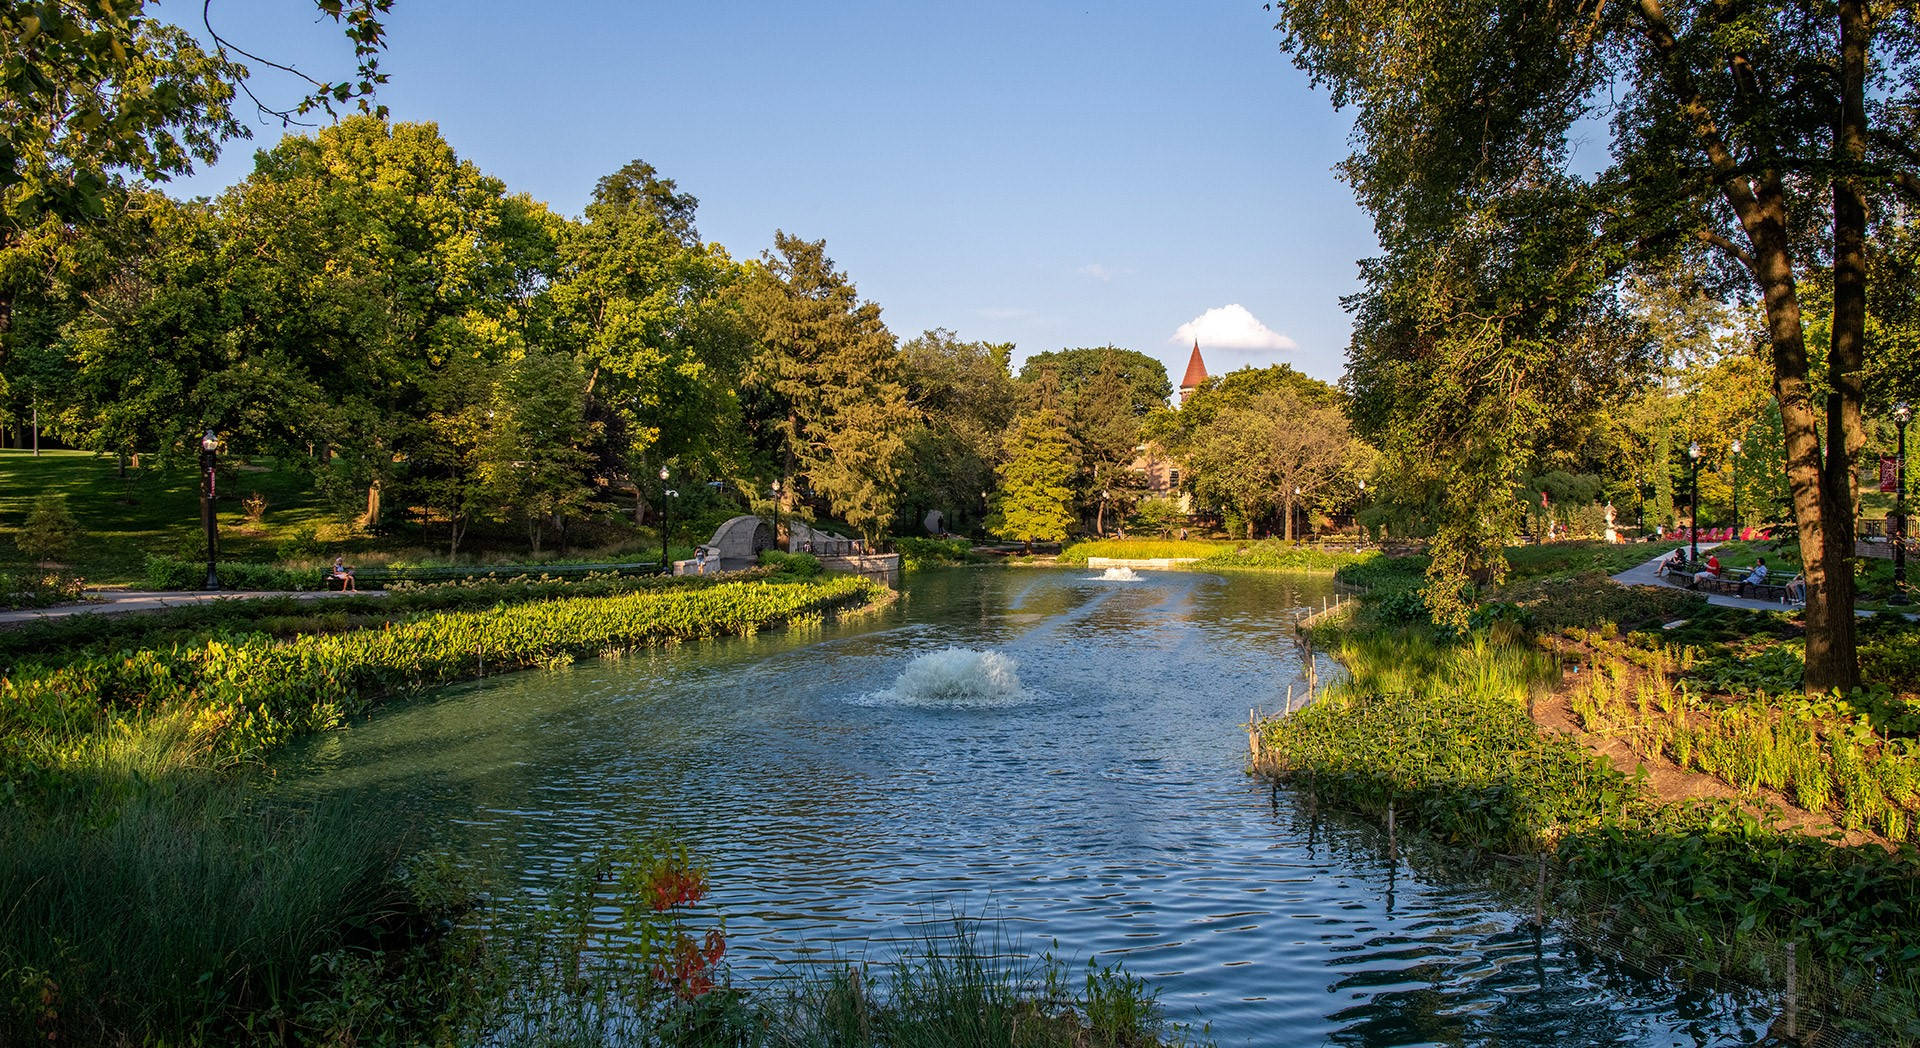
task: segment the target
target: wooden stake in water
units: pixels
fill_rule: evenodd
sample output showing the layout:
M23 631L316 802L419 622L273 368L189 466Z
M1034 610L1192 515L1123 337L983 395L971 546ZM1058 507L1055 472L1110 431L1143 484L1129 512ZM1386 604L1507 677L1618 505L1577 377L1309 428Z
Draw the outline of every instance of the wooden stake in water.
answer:
M1786 987L1783 1018L1786 1037L1797 1038L1796 944L1793 940L1786 943L1785 969Z
M1544 927L1544 903L1547 872L1545 855L1541 854L1538 858L1535 905L1534 910L1534 924L1537 929Z
M1390 861L1397 862L1397 842L1395 808L1390 805L1386 811L1386 827L1389 838L1389 853Z

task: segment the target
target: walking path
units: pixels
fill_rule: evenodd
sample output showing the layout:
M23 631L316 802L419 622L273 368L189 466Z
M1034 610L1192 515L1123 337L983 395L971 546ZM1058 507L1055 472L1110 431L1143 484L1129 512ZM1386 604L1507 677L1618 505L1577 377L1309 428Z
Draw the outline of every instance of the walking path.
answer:
M1667 588L1680 588L1662 578L1658 573L1658 566L1670 550L1663 544L1660 552L1644 563L1612 576L1614 581L1627 585L1637 585ZM1701 594L1710 604L1759 611L1780 611L1791 610L1796 605L1787 605L1774 601L1737 597L1718 593L1702 592ZM1719 543L1700 543L1701 550L1709 549Z
M146 591L111 589L101 589L90 592L93 602L61 605L43 608L0 611L0 628L26 623L78 615L96 614L107 615L160 610L209 602L270 597L290 597L303 600L323 599L341 594L329 591ZM382 596L386 591L374 590L351 594L361 596Z

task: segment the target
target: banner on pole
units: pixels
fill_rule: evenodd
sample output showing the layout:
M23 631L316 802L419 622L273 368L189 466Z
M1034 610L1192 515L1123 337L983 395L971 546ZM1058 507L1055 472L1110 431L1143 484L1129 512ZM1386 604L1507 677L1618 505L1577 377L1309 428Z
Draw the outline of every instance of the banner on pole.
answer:
M1895 493L1898 487L1899 459L1894 456L1881 456L1879 461L1880 471L1879 490L1884 493Z

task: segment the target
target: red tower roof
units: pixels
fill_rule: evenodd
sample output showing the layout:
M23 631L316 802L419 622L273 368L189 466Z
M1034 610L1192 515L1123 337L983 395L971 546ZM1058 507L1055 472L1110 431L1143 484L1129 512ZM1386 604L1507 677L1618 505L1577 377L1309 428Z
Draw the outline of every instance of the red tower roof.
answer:
M1204 382L1208 376L1196 340L1183 378L1180 384L1180 389L1184 391L1196 388Z

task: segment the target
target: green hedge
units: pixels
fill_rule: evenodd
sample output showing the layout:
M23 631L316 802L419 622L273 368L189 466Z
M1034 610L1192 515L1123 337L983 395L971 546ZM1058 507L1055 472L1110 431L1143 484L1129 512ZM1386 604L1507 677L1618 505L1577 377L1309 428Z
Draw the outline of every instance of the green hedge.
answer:
M216 574L223 589L246 590L317 590L325 588L325 568L288 570L271 564L231 561L216 563ZM152 590L195 590L203 588L206 578L206 563L197 561L191 562L163 556L149 555L146 560L145 585Z

